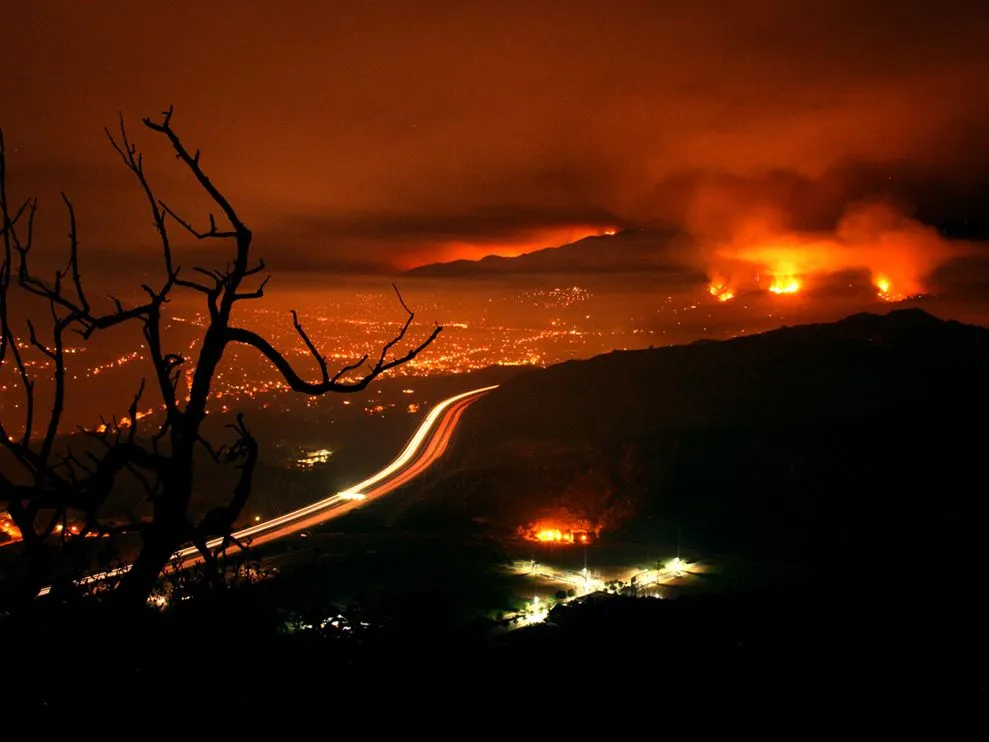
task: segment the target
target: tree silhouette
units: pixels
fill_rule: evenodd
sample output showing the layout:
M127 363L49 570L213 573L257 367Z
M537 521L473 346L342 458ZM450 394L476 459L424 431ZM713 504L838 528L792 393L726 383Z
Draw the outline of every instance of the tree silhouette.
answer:
M232 445L216 448L202 435L214 375L229 344L252 346L268 359L292 390L310 395L359 392L383 373L414 358L436 339L442 328L436 324L426 338L398 353L415 317L395 287L406 320L373 358L366 355L334 371L305 331L296 311L291 312L293 326L314 360L319 378L307 381L265 337L230 322L235 304L263 298L267 275L252 288L244 283L266 272L265 263L251 255L253 235L236 210L203 169L199 150L189 151L172 125L172 107L157 120L143 118L146 129L167 139L171 149L221 215L222 223L210 212L206 230L199 230L157 197L145 173L143 157L129 137L122 116L118 133L105 130L111 145L138 182L146 198L164 261L164 277L157 286L141 285L147 300L128 306L116 298L110 311L99 313L90 302L81 277L75 212L69 197L62 195L69 219L69 261L49 283L30 270L37 199L29 198L16 207L7 199L5 147L0 131L0 206L3 255L0 264L0 371L6 363L15 369L24 395L25 420L22 433L6 429L0 419L0 443L21 469L17 474L0 473L0 499L23 534L22 565L10 579L4 574L4 600L9 603L34 597L53 571L53 539L63 542L71 536L58 527L72 510L85 514L86 526L80 536L109 530L100 521L100 508L113 493L122 472L133 476L144 486L153 509L150 522L142 525L140 553L110 595L122 606L143 606L175 550L188 541L196 545L208 567L231 542L231 531L249 496L259 447L241 415L230 427L236 437ZM144 445L138 439L138 404L146 388L143 380L134 397L126 421L111 417L98 433L90 433L100 444L100 454L55 453L66 393L65 333L76 333L87 341L101 331L128 323L138 323L146 341L156 386L164 407L164 420ZM201 294L210 318L200 338L197 359L165 350L162 333L162 311L174 292L181 290ZM214 460L236 464L241 471L229 502L193 522L190 516L196 447L204 448ZM174 262L171 230L176 224L199 240L227 245L232 250L224 269L196 267L188 274ZM41 340L32 321L26 323L27 341L18 340L10 310L13 287L45 300L51 315L51 338ZM36 379L21 351L30 346L47 358L52 370L52 406L40 438L35 438ZM184 399L177 394L180 369L192 379ZM222 536L222 546L210 550L207 541Z

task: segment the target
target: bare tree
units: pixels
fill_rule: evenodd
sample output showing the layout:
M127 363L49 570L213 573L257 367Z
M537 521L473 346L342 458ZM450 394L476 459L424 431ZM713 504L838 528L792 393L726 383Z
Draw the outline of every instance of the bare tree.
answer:
M163 257L164 275L159 286L141 285L147 301L127 306L114 298L112 310L101 314L92 308L80 273L75 213L71 201L62 194L70 224L68 265L46 282L30 269L37 201L32 198L15 207L8 202L3 140L0 133L0 210L2 214L3 257L0 266L0 367L7 362L17 369L24 395L26 422L18 436L0 426L0 443L24 471L20 479L0 475L0 504L5 503L24 536L24 555L31 567L22 583L27 595L49 575L50 559L46 545L70 509L87 514L87 529L100 529L99 507L112 495L118 475L125 471L144 484L152 505L152 520L141 528L142 544L137 557L112 594L123 605L143 605L173 553L185 542L196 544L208 566L218 555L205 544L214 537L223 537L223 549L229 544L232 529L249 497L259 446L240 415L231 427L236 437L232 446L216 449L201 434L215 373L230 343L252 346L270 361L292 390L310 395L360 392L383 373L413 359L434 341L443 328L436 324L425 338L399 352L415 317L395 288L405 318L397 333L372 357L366 355L334 371L302 326L296 311L291 312L293 327L311 354L319 377L307 381L265 337L231 323L231 312L238 302L261 299L268 279L264 262L251 256L252 232L203 169L199 150L190 151L173 128L171 106L159 120L143 119L145 128L163 137L221 215L222 226L210 212L207 227L201 231L156 196L145 173L143 156L130 140L122 118L117 132L106 131L110 144L138 182L146 198ZM131 403L127 428L113 417L98 434L103 455L87 454L85 461L71 452L53 453L62 417L65 392L64 336L73 331L86 340L103 330L131 322L140 324L150 356L154 384L165 408L163 421L144 446L136 439L138 403L144 391L144 381ZM54 401L40 440L34 440L35 382L25 364L10 315L10 293L14 286L47 301L51 317L51 339L40 340L32 322L26 324L28 343L50 360ZM202 334L197 358L191 359L163 348L162 312L174 291L198 292L205 302L209 320ZM190 515L196 447L203 447L214 459L236 463L241 471L229 502L193 522ZM226 268L195 267L189 275L175 262L170 228L177 225L199 240L228 246ZM183 400L177 393L181 370L192 378Z

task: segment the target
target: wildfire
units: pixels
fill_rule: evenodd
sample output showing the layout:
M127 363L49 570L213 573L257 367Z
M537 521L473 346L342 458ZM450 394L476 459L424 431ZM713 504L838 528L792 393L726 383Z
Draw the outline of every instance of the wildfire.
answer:
M590 538L588 532L582 529L574 529L562 530L558 528L541 528L541 529L528 532L526 535L530 540L534 540L542 543L571 544L577 543L582 544L586 544L590 542Z
M122 429L130 427L133 423L129 416L123 416L116 424L117 428ZM155 410L152 408L145 411L138 411L134 418L138 421L154 414ZM108 432L108 426L104 423L96 427L95 432L100 433Z
M892 283L887 277L880 276L875 279L875 285L878 291L878 296L885 301L894 302L902 299L904 295L892 292Z
M711 296L722 302L728 301L734 298L734 293L726 284L715 282L710 285L708 289Z
M786 276L776 276L770 286L769 291L777 295L788 294L795 294L800 290L801 286L799 281L792 275Z
M546 529L538 531L535 535L536 539L543 542L559 542L564 541L564 534L558 529Z

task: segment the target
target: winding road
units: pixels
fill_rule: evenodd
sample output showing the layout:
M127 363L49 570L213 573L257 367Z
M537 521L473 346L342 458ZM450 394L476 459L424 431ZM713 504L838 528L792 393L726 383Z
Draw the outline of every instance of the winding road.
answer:
M455 429L465 410L482 396L498 387L494 385L465 392L441 401L431 410L396 458L388 465L373 475L345 490L301 508L235 532L234 537L240 541L248 540L254 546L293 534L340 516L381 497L405 485L439 460L448 447ZM196 547L190 546L177 551L172 558L172 566L185 567L201 561L202 557ZM91 575L83 579L83 583L96 582L120 575L128 570L129 565L113 570ZM216 538L206 543L212 549L221 546L222 538ZM39 596L47 594L51 589L47 587L39 591Z

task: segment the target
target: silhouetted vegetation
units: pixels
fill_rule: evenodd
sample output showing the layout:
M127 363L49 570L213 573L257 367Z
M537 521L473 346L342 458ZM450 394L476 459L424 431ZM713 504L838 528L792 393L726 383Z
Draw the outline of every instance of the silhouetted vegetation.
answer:
M973 586L932 565L932 569L884 571L882 580L857 580L848 572L798 587L684 597L674 600L596 595L552 609L548 623L506 632L493 631L498 618L446 621L442 604L432 605L429 592L389 606L334 605L312 590L317 572L279 584L244 585L183 603L163 614L148 612L126 623L110 621L94 604L39 604L36 614L3 628L24 638L7 657L31 656L6 698L23 709L72 714L109 702L131 711L151 711L163 698L196 682L196 668L214 668L208 680L210 701L198 713L219 718L231 709L281 713L324 703L328 697L364 708L388 701L389 708L456 694L458 708L481 708L516 695L550 704L580 701L589 714L616 703L671 701L678 708L722 706L726 702L757 703L761 714L794 702L839 714L853 704L945 703L958 710L976 708L984 691L986 610ZM63 671L69 663L87 678L81 685L75 672Z
M136 608L144 604L176 549L191 541L218 581L217 557L235 541L231 533L250 494L259 447L241 415L231 426L234 442L217 448L202 435L214 376L227 347L237 343L253 347L270 361L293 391L311 395L358 392L388 370L409 361L427 347L442 330L438 325L421 341L402 352L393 352L406 336L415 316L395 290L407 319L373 359L367 355L332 371L327 358L311 341L294 310L291 320L318 373L316 381L306 380L266 338L231 321L235 304L263 298L267 275L251 288L247 283L265 272L265 263L252 255L253 233L201 165L201 151L188 149L173 126L171 107L157 120L144 118L144 128L164 138L223 222L209 214L207 228L198 229L158 198L146 174L143 158L121 122L118 134L106 132L111 145L143 190L160 246L164 270L161 282L141 286L148 300L127 306L116 298L105 312L89 299L81 273L75 213L71 201L63 195L69 221L68 265L47 282L30 269L29 259L34 251L37 200L29 197L18 205L8 199L5 152L0 135L0 210L3 253L0 265L0 365L12 364L19 378L26 413L19 425L0 419L0 442L20 471L0 473L0 497L24 537L17 565L4 571L0 598L8 607L32 601L44 585L80 571L77 548L88 535L102 536L121 529L103 522L100 511L116 490L118 477L130 475L142 485L154 509L150 522L127 528L141 533L140 550L112 594L117 603ZM124 419L111 418L93 435L103 446L99 455L54 450L67 392L65 346L69 333L93 343L101 332L131 322L141 328L152 366L152 382L164 408L163 421L147 443L137 438L140 403L146 387L143 380ZM171 296L179 290L202 295L208 319L198 344L198 358L187 358L166 348L161 323ZM228 502L192 519L196 450L205 450L213 460L236 466L241 471ZM203 242L233 247L222 267L180 268L171 230L177 226ZM14 290L41 300L50 315L50 337L40 336L33 321L26 320L26 342L16 330L11 308ZM29 349L41 355L51 370L52 406L43 425L36 422L36 378L24 353ZM72 534L66 526L70 512L83 515L85 527Z
M509 379L500 405L483 400L458 440L469 446L423 487L371 505L302 538L267 545L252 565L219 556L216 572L170 576L167 611L146 609L124 620L68 589L2 620L3 635L24 637L14 654L31 658L10 699L26 708L76 715L103 701L108 686L128 708L151 711L158 697L197 681L189 666L225 668L209 686L212 710L262 707L272 713L326 703L327 697L362 708L381 703L436 703L455 694L459 708L482 710L505 698L637 713L668 701L672 709L743 702L767 713L793 702L827 711L884 700L972 709L984 694L986 612L982 605L985 471L980 466L986 435L967 423L986 412L987 331L934 320L924 314L894 314L884 318L854 317L836 325L790 329L743 341L611 356ZM634 597L634 586L612 579L612 594L597 593L551 609L547 623L522 628L513 617L513 577L491 568L506 559L494 535L514 532L499 525L546 503L604 508L619 521L617 535L673 541L682 530L692 551L719 555L718 590L668 590L668 599ZM121 651L85 653L89 673L84 688L69 674L52 672L70 648L104 646ZM792 568L786 579L737 580L736 570L752 555ZM530 425L514 405L539 398L541 420ZM501 443L494 433L515 415L523 419ZM621 371L628 385L593 386ZM477 453L487 442L494 448L494 465ZM587 409L574 413L574 389ZM210 589L219 574L227 590ZM573 594L555 587L557 602Z

